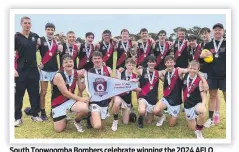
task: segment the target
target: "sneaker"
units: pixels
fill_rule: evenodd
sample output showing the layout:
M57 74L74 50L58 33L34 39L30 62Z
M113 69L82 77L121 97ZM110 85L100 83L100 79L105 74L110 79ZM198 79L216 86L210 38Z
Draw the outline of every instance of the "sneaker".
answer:
M24 110L25 114L29 116L30 114L31 116L31 108L30 107L26 107Z
M195 134L197 139L204 139L202 135L202 131L198 130L195 130Z
M82 132L80 133L84 132L84 130L81 124L81 122L77 123L79 122L74 121L74 124L78 132Z
M47 118L46 114L41 114L41 119L44 121L48 120L48 116Z
M114 132L115 131L117 130L118 120L114 120L111 128Z
M43 121L41 117L37 116L33 117L35 116L33 116L31 117L32 121L36 121L41 122Z
M158 127L163 125L164 120L165 122L166 116L164 114L160 117L159 118L159 119L157 123L156 122L156 126L158 126Z
M204 127L209 128L214 125L213 121L209 118L204 124Z
M216 125L220 123L220 116L217 114L216 114L213 119L213 123Z
M17 127L21 127L20 126L23 122L23 120L22 119L19 119L15 120L15 125L13 126Z

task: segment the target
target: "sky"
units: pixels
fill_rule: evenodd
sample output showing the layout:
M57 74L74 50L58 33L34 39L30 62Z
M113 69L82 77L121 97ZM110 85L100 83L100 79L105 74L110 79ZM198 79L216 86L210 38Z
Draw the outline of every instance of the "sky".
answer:
M139 33L141 28L147 28L149 32L157 33L161 30L164 30L168 33L167 36L172 33L174 28L179 27L190 28L194 26L205 27L212 28L214 24L218 23L222 23L226 29L226 15L222 14L141 14L104 14L88 14L90 15L84 14L15 14L15 32L21 31L20 20L22 16L27 16L31 18L32 22L32 31L36 33L41 36L45 36L45 32L44 28L46 23L50 22L55 24L56 28L56 34L61 32L66 33L71 30L75 32L76 36L79 37L84 38L86 32L93 32L95 35L95 41L100 41L102 32L106 29L111 30L112 36L116 36L120 35L120 31L125 28L129 30L130 33L135 34Z

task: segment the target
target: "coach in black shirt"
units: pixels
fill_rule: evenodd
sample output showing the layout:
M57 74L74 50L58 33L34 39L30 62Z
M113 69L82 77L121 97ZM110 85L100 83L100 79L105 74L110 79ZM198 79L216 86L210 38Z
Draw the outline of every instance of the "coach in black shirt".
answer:
M40 108L39 85L39 72L37 67L36 54L37 40L38 42L39 37L37 34L30 31L31 27L31 19L28 17L22 17L21 20L22 31L15 34L15 81L16 85L15 98L15 126L20 126L22 123L22 118L21 120L22 114L23 99L25 92L26 88L27 89L29 96L31 107L32 120L35 121L42 121L42 120L38 115Z

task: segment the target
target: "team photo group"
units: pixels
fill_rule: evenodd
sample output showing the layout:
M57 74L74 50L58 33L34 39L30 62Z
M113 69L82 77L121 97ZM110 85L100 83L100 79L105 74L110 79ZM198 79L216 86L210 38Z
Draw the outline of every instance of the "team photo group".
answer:
M60 134L70 129L66 126L73 124L74 128L69 128L83 135L90 130L100 131L105 129L107 119L111 119L110 126L107 131L113 133L121 130L130 124L135 124L133 130L143 130L149 126L159 129L167 123L170 129L177 129L178 121L183 122L187 127L186 131L194 134L193 138L204 139L203 128L211 129L220 124L220 111L225 109L220 109L220 103L226 104L226 29L222 23L216 23L211 27L202 27L197 34L188 34L186 29L182 27L178 28L174 40L169 39L169 35L165 29L158 30L156 37L152 37L146 26L142 27L138 33L138 38L132 37L127 27L121 30L118 37L114 36L108 28L101 32L102 41L94 41L96 35L92 32L86 32L84 37L78 38L76 31L68 31L65 35L56 33L57 25L52 22L46 22L42 30L45 30L45 35L38 35L37 31L30 30L34 24L29 16L22 16L20 21L21 31L15 33L15 130L24 126L24 115L29 116L38 127L43 123L53 123L51 130L54 130L55 134ZM96 82L89 84L90 75L86 73L113 78L108 81L122 81L133 82L137 87L97 101L92 100L91 96L97 94L94 92L86 93L90 86L101 93L108 85L99 77ZM29 96L29 101L24 101L26 90ZM30 107L24 107L25 102L30 102ZM117 90L108 90L109 94ZM185 117L178 117L182 112ZM50 103L50 107L46 107L47 103ZM50 94L50 99L45 98Z

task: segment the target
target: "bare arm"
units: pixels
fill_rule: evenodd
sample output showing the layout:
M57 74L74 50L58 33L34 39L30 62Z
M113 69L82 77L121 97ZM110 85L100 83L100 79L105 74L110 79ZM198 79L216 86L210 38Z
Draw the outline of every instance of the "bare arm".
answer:
M209 88L208 84L206 80L202 74L200 73L202 72L198 72L198 74L197 74L200 78L201 79L204 91L207 91Z
M201 80L199 83L199 89L201 93L202 102L203 103L199 104L199 112L201 113L205 113L206 111L206 102L207 100L206 91L204 91L203 85Z
M182 80L184 74L188 73L188 68L178 68L179 75Z
M83 98L76 95L72 93L68 90L64 81L61 75L62 74L57 73L54 78L53 80L53 84L55 84L63 95L64 96L70 99L71 99L82 102L88 102L89 100L89 98L87 97Z
M112 77L112 72L111 68L107 66L108 72L109 70L110 77Z
M159 79L164 82L164 77L166 73L166 71L165 70L161 70L160 72L159 70Z

